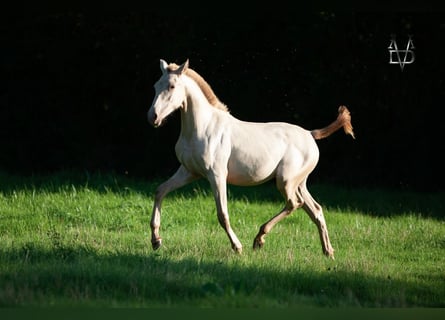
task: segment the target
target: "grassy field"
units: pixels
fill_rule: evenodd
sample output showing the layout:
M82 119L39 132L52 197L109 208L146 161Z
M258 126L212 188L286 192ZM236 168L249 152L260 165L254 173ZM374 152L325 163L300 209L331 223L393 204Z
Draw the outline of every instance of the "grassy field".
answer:
M337 188L333 186L309 184L309 190L323 206L336 259L331 261L322 255L317 229L303 210L299 210L276 226L266 238L266 244L261 251L252 251L251 246L259 227L283 206L282 199L272 184L248 188L229 187L229 209L232 226L243 244L244 252L240 255L233 253L228 239L217 221L213 199L206 181L196 183L171 194L164 201L161 229L164 246L156 252L151 249L149 224L153 202L152 197L159 181L135 181L120 176L62 173L54 175L22 178L0 173L0 307L19 306L212 307L255 307L324 306L397 307L445 307L445 197L444 193L424 194L398 191Z

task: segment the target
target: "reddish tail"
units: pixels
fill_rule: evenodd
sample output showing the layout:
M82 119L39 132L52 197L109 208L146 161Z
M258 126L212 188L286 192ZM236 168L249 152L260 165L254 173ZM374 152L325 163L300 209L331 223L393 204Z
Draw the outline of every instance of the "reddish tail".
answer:
M347 135L349 134L355 139L351 122L351 118L349 110L344 106L340 106L338 110L338 116L336 120L324 128L312 130L311 133L313 137L317 140L325 138L329 136L336 131L342 127Z

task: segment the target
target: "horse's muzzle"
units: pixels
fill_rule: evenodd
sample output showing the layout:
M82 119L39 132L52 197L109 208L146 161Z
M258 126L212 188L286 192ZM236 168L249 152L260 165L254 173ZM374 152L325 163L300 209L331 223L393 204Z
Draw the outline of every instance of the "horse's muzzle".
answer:
M149 111L147 115L148 119L148 121L152 126L156 128L160 126L162 121L159 118L158 120L158 116L155 111L151 112Z

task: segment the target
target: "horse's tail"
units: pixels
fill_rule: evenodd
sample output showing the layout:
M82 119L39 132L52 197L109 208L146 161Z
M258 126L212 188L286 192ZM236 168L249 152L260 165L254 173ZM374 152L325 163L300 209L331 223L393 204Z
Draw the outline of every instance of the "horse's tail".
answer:
M317 140L325 138L329 136L336 131L342 127L347 135L349 134L355 139L354 133L352 129L353 129L351 122L351 118L349 110L344 106L340 106L338 109L338 116L336 120L324 128L312 130L311 133L313 137Z

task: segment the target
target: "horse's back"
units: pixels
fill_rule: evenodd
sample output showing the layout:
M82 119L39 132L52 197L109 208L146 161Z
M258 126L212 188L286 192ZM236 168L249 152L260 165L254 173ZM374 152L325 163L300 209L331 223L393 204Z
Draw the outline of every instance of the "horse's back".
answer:
M232 132L232 145L254 150L251 151L257 153L255 150L268 152L271 153L282 154L286 149L291 148L297 149L303 154L305 154L313 152L314 148L318 150L317 145L309 130L303 128L297 125L284 122L267 122L263 123L257 122L252 122L238 121L233 125Z

